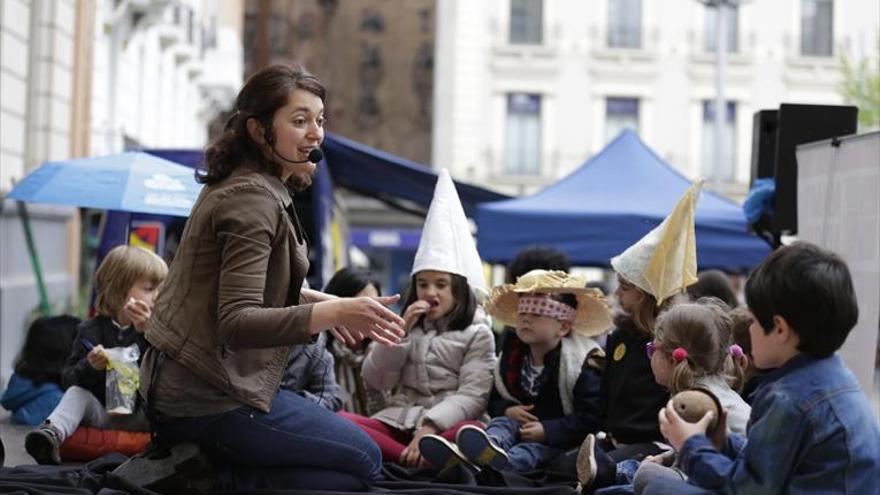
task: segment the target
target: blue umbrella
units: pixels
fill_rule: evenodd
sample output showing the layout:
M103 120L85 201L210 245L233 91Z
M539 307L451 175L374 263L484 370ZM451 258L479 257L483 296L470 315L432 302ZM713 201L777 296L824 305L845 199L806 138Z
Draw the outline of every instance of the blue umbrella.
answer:
M27 202L59 204L120 211L181 216L188 216L202 186L195 181L193 169L143 152L127 152L120 154L99 157L47 162L30 173L14 187L7 197Z

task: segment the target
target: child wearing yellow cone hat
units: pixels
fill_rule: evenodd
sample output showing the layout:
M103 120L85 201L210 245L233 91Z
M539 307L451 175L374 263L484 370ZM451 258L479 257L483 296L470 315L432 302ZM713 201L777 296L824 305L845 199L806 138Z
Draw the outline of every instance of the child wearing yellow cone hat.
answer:
M662 223L610 262L619 279L616 294L620 311L615 317L615 330L609 335L606 345L607 357L600 390L601 409L606 437L601 446L596 436L588 435L581 448L577 463L579 480L586 486L604 486L615 482L614 463L627 459L656 455L667 449L660 432L657 412L669 399L668 392L656 383L646 351L646 345L653 340L653 328L657 316L672 304L677 294L696 281L697 269L694 218L696 204L702 182L697 182L689 188Z
M462 207L449 173L444 169L440 174L413 264L411 286L403 304L406 336L401 343L393 346L372 346L361 369L364 380L373 389L392 392L385 408L369 418L348 413L340 413L359 425L379 446L385 461L411 466L423 463L418 441L426 434L441 434L451 439L462 425L473 423L485 410L492 384L495 344L488 320L476 297L485 294L482 265Z
M488 413L494 418L485 429L467 425L458 432L455 446L436 436L426 436L421 443L421 450L428 461L439 467L467 459L468 465L489 466L499 470L528 471L541 467L566 449L578 445L587 433L598 429L598 395L603 355L602 347L592 338L605 332L611 325L611 311L599 290L585 288L585 279L558 271L533 270L518 278L517 283L494 287L486 309L495 319L516 328L505 333L501 355L495 369L495 380Z

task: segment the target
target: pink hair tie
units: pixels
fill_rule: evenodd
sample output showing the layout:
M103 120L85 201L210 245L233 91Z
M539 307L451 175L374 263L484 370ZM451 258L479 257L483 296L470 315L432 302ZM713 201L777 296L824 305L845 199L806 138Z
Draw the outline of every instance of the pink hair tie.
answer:
M734 344L729 347L729 351L732 356L738 359L743 357L744 356L744 352L742 348L742 347L737 344Z
M677 363L684 361L688 356L687 350L682 347L677 347L672 353L673 360Z

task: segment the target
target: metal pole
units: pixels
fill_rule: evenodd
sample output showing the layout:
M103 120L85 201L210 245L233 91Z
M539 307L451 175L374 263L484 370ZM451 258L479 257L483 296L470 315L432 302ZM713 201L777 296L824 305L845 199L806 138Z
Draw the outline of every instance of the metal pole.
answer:
M19 200L17 204L19 216L21 220L32 269L35 278L39 296L39 305L41 316L50 316L52 312L49 302L41 265L35 242L33 236L29 217L25 203Z
M717 11L716 42L716 78L715 117L714 163L710 169L709 182L717 189L720 185L722 172L726 170L725 164L726 150L725 134L724 129L726 118L725 85L726 75L727 47L727 0L719 0L716 4Z

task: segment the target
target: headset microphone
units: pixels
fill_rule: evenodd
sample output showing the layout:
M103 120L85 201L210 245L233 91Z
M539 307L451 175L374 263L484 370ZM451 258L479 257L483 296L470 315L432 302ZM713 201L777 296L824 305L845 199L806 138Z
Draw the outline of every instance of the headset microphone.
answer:
M287 158L282 155L272 146L272 150L276 156L280 157L283 160L290 163L296 163L294 164L311 162L316 164L321 161L324 157L323 153L320 149L316 148L311 150L308 155L306 160L299 161L291 160Z

